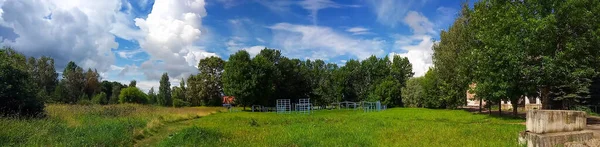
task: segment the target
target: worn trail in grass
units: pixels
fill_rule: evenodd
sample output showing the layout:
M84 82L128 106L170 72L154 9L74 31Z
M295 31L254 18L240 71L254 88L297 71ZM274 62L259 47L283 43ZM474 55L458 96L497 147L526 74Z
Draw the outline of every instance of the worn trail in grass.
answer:
M517 137L519 132L525 129L524 125L518 124L525 120L519 119L496 118L485 115L472 114L461 110L442 110L398 108L381 112L365 113L361 111L345 110L329 110L317 111L310 115L241 112L229 113L221 113L203 117L192 121L193 126L185 128L160 142L158 146L517 146Z

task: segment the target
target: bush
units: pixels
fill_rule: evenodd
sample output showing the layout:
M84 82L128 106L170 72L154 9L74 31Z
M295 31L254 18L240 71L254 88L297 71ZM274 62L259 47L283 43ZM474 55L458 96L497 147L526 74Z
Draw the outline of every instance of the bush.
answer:
M40 116L44 111L44 102L37 97L37 93L34 89L33 82L23 63L25 60L24 56L9 49L0 49L0 116Z
M103 105L108 104L107 95L103 92L100 93L96 95L92 98L92 103L97 104L99 104Z
M175 107L179 107L190 106L191 104L191 103L184 101L180 99L173 99L173 106Z
M88 99L81 99L77 101L77 105L85 105L86 106L93 105L93 102Z
M143 104L147 103L148 99L146 94L136 87L129 87L122 89L119 96L119 103L136 103Z

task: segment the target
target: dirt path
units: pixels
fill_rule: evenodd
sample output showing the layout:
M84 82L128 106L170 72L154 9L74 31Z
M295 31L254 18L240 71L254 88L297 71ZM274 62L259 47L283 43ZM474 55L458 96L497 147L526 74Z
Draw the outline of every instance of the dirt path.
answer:
M202 116L198 116L193 118L168 123L156 128L153 128L153 133L151 133L151 135L145 137L139 140L136 140L134 146L138 147L153 146L157 146L158 143L163 140L167 138L172 134L176 132L178 132L184 129L193 125L195 120L201 119L204 116L210 115L218 112L214 112Z

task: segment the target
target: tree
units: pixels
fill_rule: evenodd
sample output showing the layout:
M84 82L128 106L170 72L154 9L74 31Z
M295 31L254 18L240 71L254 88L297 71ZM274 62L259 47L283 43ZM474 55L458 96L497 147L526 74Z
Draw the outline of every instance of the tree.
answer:
M402 86L401 83L391 77L389 77L378 85L377 86L371 97L375 97L384 105L386 105L392 107L401 107L405 105L402 103L402 99L401 90Z
M44 106L44 102L37 97L33 92L35 91L32 79L30 74L28 71L27 66L23 66L26 57L10 48L4 48L0 50L0 116L38 116L43 113Z
M85 78L84 76L83 69L75 64L73 61L69 62L63 73L63 79L65 82L66 97L63 102L70 103L72 104L77 102L81 97L84 93Z
M84 90L85 94L89 97L91 97L96 94L100 92L101 90L100 76L95 69L93 72L89 67L87 71L85 74L85 83Z
M398 55L396 55L392 57L392 61L393 61L391 64L390 75L396 80L403 86L405 86L408 79L414 75L414 72L412 72L412 65L409 61L407 57L402 57Z
M136 80L132 80L132 82L131 80L128 86L129 87L136 87L136 82L137 84Z
M423 77L418 77L414 78L411 78L406 82L406 86L402 88L401 92L402 98L402 103L403 103L405 107L422 107L425 95L422 83Z
M164 73L161 77L159 89L158 99L157 101L159 105L164 106L170 106L172 105L171 92L171 85L169 81L169 77L167 73Z
M148 95L148 103L151 104L156 104L157 102L157 96L155 92L154 93L154 89L153 87L149 90Z
M465 105L466 92L469 88L468 85L472 83L472 78L471 73L473 62L470 58L474 40L474 33L470 27L470 11L467 3L464 3L461 12L452 25L447 31L442 31L440 34L440 40L437 44L433 46L434 53L432 57L435 69L438 74L440 82L440 95L447 103L449 108L456 108Z
M421 83L423 91L422 104L423 107L430 108L446 108L446 102L441 98L439 93L440 93L439 87L440 81L438 77L437 72L433 71L436 69L430 68L422 78Z
M199 88L199 96L202 101L200 102L204 105L216 106L221 105L221 99L223 91L223 84L221 79L224 70L225 62L220 57L210 56L212 57L205 58L199 61L198 68L200 72L195 78L197 84L194 88ZM181 86L182 93L185 93L185 82Z
M229 61L225 63L223 76L222 78L224 91L226 95L232 96L236 96L236 103L240 104L245 107L253 104L255 100L252 91L255 83L253 82L251 72L252 74L252 68L250 56L245 50L241 50L230 56Z
M148 100L147 95L139 89L136 87L129 87L122 89L119 96L119 103L131 103L146 104Z
M97 104L105 105L108 104L108 101L106 93L102 92L98 93L100 94L95 95L92 99L92 103Z

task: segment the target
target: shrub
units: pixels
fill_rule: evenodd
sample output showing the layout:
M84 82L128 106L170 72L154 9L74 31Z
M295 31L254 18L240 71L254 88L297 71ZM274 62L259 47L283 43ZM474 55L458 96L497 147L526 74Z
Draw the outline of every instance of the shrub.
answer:
M103 92L100 93L96 95L92 98L92 103L97 104L99 104L103 105L108 104L107 95Z
M77 101L77 105L85 105L86 106L93 105L93 102L88 99L81 99Z
M173 99L173 106L175 107L179 107L190 106L191 104L191 103L184 101L180 99Z
M147 95L139 89L136 87L129 87L122 89L119 96L119 103L136 103L143 104L147 103Z

